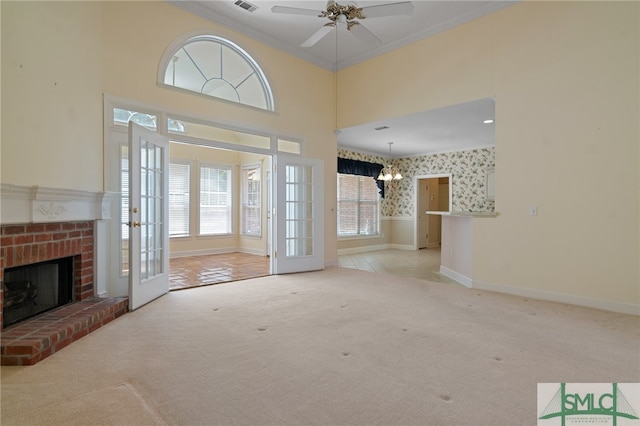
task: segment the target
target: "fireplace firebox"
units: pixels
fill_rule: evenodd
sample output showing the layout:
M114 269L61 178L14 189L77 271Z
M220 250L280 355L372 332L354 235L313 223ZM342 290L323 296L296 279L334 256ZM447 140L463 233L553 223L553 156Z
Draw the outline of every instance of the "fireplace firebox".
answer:
M68 257L14 267L5 269L4 273L3 328L22 321L47 311L72 302L74 298L73 290L74 256Z

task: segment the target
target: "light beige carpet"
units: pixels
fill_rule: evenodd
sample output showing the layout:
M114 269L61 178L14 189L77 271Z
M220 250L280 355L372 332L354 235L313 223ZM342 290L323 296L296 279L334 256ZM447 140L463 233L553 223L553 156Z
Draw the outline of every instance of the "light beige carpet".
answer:
M41 362L29 367L2 367L1 425L441 425L535 425L537 420L537 382L640 382L640 321L637 317L480 291L447 284L332 267L322 272L267 277L170 293L135 312L129 313Z

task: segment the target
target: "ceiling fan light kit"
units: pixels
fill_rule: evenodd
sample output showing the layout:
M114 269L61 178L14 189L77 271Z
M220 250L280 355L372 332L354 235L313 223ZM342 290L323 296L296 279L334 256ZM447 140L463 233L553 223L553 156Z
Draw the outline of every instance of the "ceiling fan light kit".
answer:
M357 20L368 18L374 18L398 15L409 15L413 12L414 8L413 4L409 1L358 8L354 2L342 5L334 1L329 1L325 10L320 11L282 6L274 6L271 10L275 13L280 13L319 17L331 20L301 44L301 47L310 47L316 44L334 28L338 25L346 25L347 30L353 33L355 37L370 46L374 47L382 43L377 37Z

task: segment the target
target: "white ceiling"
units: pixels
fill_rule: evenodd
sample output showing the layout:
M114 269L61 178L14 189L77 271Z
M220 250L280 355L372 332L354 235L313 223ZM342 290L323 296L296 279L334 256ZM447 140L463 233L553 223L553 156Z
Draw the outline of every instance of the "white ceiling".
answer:
M327 1L305 0L295 1L285 0L273 1L249 0L257 9L252 13L234 4L236 0L209 0L205 1L167 0L171 4L214 22L330 70L338 70L435 34L511 5L516 1L458 0L436 1L412 0L414 11L410 16L391 16L359 20L362 24L383 42L378 47L370 48L348 32L344 26L339 26L312 47L303 48L299 45L330 20L325 18L277 13L270 11L273 6L286 6L320 11L326 8ZM482 120L493 117L494 103L491 98L408 116L338 131L338 145L344 148L381 155L389 156L389 142L393 140L392 155L396 157L466 149L493 145L493 125L483 125ZM358 7L364 7L398 2L402 0L376 1L361 1L356 2ZM379 131L371 129L385 124L390 129Z
M393 158L472 149L495 146L495 123L485 124L483 120L494 119L494 99L488 98L424 112L339 130L337 136L340 147L356 151L375 154ZM385 125L388 129L376 130L374 129ZM393 142L390 153L389 142Z
M359 21L383 42L379 47L369 48L341 26L312 47L303 48L299 45L326 23L329 19L312 16L289 15L270 11L273 6L284 6L321 11L326 8L327 1L305 0L292 1L288 0L269 1L253 0L248 1L259 8L250 12L234 4L236 0L166 0L170 3L209 20L261 41L276 48L283 50L330 70L336 70L336 57L338 70L427 37L513 4L515 1L459 0L435 1L413 0L414 10L410 16L394 16L366 19ZM400 2L404 0L372 1L359 0L356 6L361 7ZM336 33L339 37L336 53ZM337 1L341 4L347 4L347 1Z

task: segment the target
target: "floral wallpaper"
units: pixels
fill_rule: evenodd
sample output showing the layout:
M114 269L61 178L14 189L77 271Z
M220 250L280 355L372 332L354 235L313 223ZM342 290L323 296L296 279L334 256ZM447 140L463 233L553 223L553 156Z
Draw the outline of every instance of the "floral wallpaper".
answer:
M392 159L391 163L399 169L403 176L403 180L387 183L385 190L385 198L382 203L382 216L389 216L412 217L415 212L414 187L414 176L449 173L452 177L452 205L454 211L494 212L496 202L485 200L485 169L495 167L495 147L464 151L452 152L403 158ZM387 164L389 160L383 157L340 149L338 149L338 157Z

